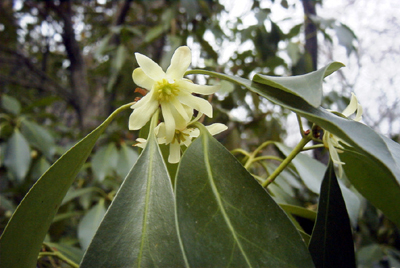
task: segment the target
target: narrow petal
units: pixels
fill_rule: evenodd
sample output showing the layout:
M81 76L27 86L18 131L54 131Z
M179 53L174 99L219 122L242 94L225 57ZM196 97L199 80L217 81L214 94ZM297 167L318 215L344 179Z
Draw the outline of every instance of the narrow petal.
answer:
M136 141L139 142L133 145L141 148L144 149L147 143L147 140L142 138L137 138Z
M200 133L199 129L196 128L194 129L190 132L190 137L195 138L193 137L197 137L201 134Z
M132 76L133 80L135 84L139 86L148 90L151 90L154 84L154 80L145 74L143 70L141 68L137 68L133 71Z
M192 58L191 51L188 46L181 46L175 51L171 59L171 63L166 72L167 76L172 78L175 79L182 79L186 71L191 63Z
M141 107L145 105L148 105L149 102L154 102L155 104L159 104L158 103L153 97L154 92L153 91L149 91L148 93L137 102L131 106L132 109L136 109Z
M363 112L363 110L362 106L358 104L357 107L357 111L356 115L354 119L354 121L359 121L357 122L361 121Z
M213 113L212 107L210 103L207 101L201 98L188 94L189 95L179 95L177 98L184 104L195 109L200 112L205 114L209 117L212 117Z
M147 104L142 106L142 107L135 109L130 116L129 121L129 130L137 130L144 126L150 119L158 107L158 103L150 101L151 102L147 102Z
M187 126L189 122L190 121L182 117L182 116L171 104L170 109L170 110L175 121L175 129L182 130L186 129Z
M179 83L179 87L184 89L190 92L191 93L195 93L205 95L213 94L214 93L220 89L220 85L211 86L203 85L199 85L183 80L179 80L178 83Z
M350 93L352 94L351 99L349 104L342 113L344 115L347 117L351 115L356 111L358 102L356 96L355 97L354 93Z
M170 153L168 158L168 162L171 163L178 163L180 159L181 155L180 154L180 144L177 142L173 142L175 143L171 143L169 147L170 149Z
M162 112L163 116L165 125L166 142L169 143L172 141L175 134L175 120L170 108L170 105L165 103L163 103L161 104Z
M165 74L161 67L159 65L149 58L139 53L135 53L136 60L143 71L147 76L155 81L165 78Z
M175 98L174 98L170 101L174 107L177 111L182 117L185 121L189 122L191 118L191 114L188 114L184 107L183 106L181 102L180 102Z
M329 147L329 151L331 158L333 162L334 163L340 165L346 164L340 160L338 153L335 147L330 143L328 143Z
M211 135L215 135L220 133L228 129L229 128L225 125L221 123L214 123L214 124L207 126L206 127L208 131L209 131Z

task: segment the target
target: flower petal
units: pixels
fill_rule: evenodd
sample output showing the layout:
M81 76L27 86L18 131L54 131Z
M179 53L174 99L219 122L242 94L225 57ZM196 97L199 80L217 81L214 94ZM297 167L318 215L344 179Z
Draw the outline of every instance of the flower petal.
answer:
M172 113L170 104L165 103L161 103L162 113L164 120L165 125L165 129L166 143L170 143L173 139L175 134L175 121L174 117Z
M150 119L158 107L158 103L157 102L149 101L144 105L140 107L135 109L132 113L129 118L129 130L137 130L144 126Z
M350 93L352 94L351 99L349 104L342 113L344 115L347 117L351 115L356 111L358 102L356 97L354 93Z
M193 138L197 137L201 134L200 133L199 129L196 128L194 129L190 132L190 137Z
M168 162L171 163L178 163L180 159L181 156L180 151L180 144L177 142L173 142L175 143L170 143L169 149L170 147L170 153L168 158Z
M153 86L155 81L144 73L144 72L141 68L137 68L133 71L132 76L132 78L135 84L139 86L148 90L151 90Z
M214 123L214 124L207 126L206 127L208 131L209 131L211 135L215 135L220 133L228 129L229 128L225 125L221 123Z
M207 101L201 98L193 96L193 95L188 94L186 95L180 95L176 97L184 104L195 109L200 112L205 114L209 117L212 117L213 113L212 107L210 103Z
M188 113L184 107L181 102L179 102L176 98L172 98L170 102L172 102L171 103L177 111L182 117L186 122L189 122L191 118L192 115L189 113L188 115Z
M359 121L357 122L361 121L363 112L363 109L361 105L359 103L357 106L357 111L356 115L354 119L354 121Z
M178 81L180 89L181 88L187 90L191 93L195 93L205 95L213 94L221 88L220 85L211 86L194 84L194 83L183 80L179 80L181 81Z
M166 72L167 76L172 78L175 79L182 79L186 71L191 63L192 58L191 51L188 46L181 46L175 51L171 59L171 63Z
M182 116L175 108L176 107L170 106L170 110L175 121L175 129L182 130L186 129L189 120L187 120L184 118ZM191 115L187 115L190 116L191 118Z
M141 148L144 149L147 143L147 140L142 138L137 138L136 141L139 142L133 145Z
M147 76L155 81L165 78L166 75L162 69L159 65L149 58L139 53L135 53L136 60L143 71Z
M133 109L136 109L141 107L145 105L147 105L151 102L153 102L155 103L151 105L158 105L158 102L154 99L152 97L154 93L154 91L149 91L147 94L134 104L130 107Z

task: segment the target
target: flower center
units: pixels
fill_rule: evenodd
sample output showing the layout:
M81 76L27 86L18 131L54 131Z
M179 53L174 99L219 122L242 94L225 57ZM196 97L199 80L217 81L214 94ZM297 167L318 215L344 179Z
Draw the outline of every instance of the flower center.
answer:
M185 132L179 130L175 130L175 134L173 139L172 142L173 144L176 139L180 145L181 142L185 142L188 137L189 137L191 136L187 133L183 133Z
M158 81L155 87L156 98L161 102L165 101L169 101L173 98L178 95L180 91L177 84L171 83L166 79L162 79L161 81Z

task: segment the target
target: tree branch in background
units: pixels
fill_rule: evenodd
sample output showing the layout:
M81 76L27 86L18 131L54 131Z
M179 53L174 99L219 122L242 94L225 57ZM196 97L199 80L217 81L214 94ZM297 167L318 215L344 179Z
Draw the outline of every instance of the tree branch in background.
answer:
M75 37L74 26L72 20L73 12L71 6L71 1L61 1L58 7L53 1L46 1L46 4L50 7L62 18L63 24L63 31L62 35L63 41L70 64L70 76L71 90L73 97L71 100L73 106L76 107L81 127L83 129L90 127L90 101L91 101L89 89L89 85L87 79L87 72L81 49Z
M314 0L302 0L303 7L305 18L304 24L305 26L305 38L306 42L305 47L307 52L311 56L312 62L312 66L313 70L317 69L318 55L318 47L317 32L317 28L313 21L309 18L316 15L316 11L315 7L316 1Z

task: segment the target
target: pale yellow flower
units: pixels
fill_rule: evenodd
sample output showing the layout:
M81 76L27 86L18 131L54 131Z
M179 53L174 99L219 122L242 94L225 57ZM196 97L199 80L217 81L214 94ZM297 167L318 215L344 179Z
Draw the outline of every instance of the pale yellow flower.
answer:
M343 173L343 167L342 167L345 163L340 160L339 153L344 152L340 149L344 149L341 143L348 145L347 143L338 137L327 131L324 132L323 140L324 146L329 150L330 156L334 164L338 165L339 177L342 177ZM357 112L353 120L356 121L361 121L362 117L363 110L361 106L358 102L356 96L352 93L351 100L349 104L342 113L343 116L348 117Z
M166 125L162 122L156 127L155 131L158 144L169 144L169 151L170 149L168 160L169 163L179 163L181 156L181 146L185 146L188 147L191 143L193 138L197 138L200 134L199 129L193 127L185 128L180 130L176 129L173 138L171 142L167 142L166 135ZM209 131L211 135L216 135L227 129L226 125L219 123L215 123L205 127ZM135 146L139 147L144 148L147 142L147 140L139 138L135 141L139 142Z
M134 53L140 67L134 70L132 76L135 83L139 86L150 91L145 96L130 108L134 109L129 119L129 130L136 130L142 128L149 120L156 110L160 107L164 118L166 135L166 141L171 142L174 137L175 129L185 129L193 115L193 109L212 117L213 112L211 104L207 101L199 97L192 95L192 93L207 95L214 93L219 89L219 86L214 86L198 85L187 79L183 78L184 75L191 62L191 50L186 46L182 46L177 49L171 59L171 63L165 73L160 66L149 58L139 53Z

